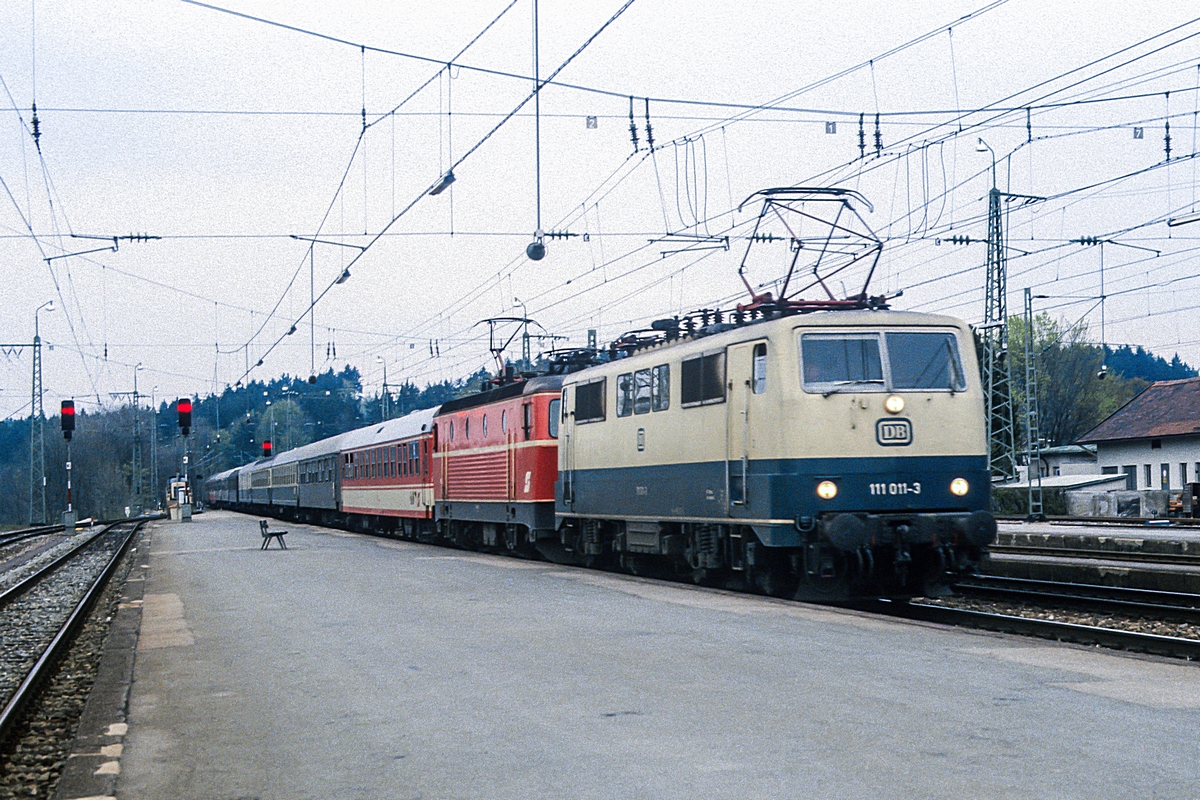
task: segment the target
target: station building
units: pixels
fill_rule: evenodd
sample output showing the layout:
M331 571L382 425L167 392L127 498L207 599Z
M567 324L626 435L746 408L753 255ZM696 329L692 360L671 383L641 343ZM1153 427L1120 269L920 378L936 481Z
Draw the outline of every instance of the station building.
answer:
M1128 490L1182 491L1187 484L1200 482L1200 377L1180 380L1156 382L1078 440L1078 445L1095 445L1097 465L1102 474L1125 474Z

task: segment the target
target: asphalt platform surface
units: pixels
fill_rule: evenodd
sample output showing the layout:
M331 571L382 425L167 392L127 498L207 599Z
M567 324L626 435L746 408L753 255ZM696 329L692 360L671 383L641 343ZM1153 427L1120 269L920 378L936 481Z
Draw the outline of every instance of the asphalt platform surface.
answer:
M127 723L114 772L116 797L293 800L309 798L965 798L1193 798L1200 796L1200 666L881 618L876 616L286 524L288 550L261 551L257 518L209 511L188 524L156 523L151 538Z

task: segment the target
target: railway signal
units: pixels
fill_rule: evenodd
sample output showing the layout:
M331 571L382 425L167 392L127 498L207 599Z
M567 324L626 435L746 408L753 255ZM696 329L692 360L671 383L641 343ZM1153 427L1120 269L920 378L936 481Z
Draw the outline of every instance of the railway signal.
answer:
M60 410L61 427L66 444L66 459L65 463L66 479L66 493L67 507L62 516L62 521L65 529L69 532L73 531L76 520L76 515L73 509L72 500L72 485L71 474L72 464L70 452L70 445L76 422L75 417L75 404L73 400L62 400Z
M263 459L269 459L272 455L273 449L272 442L269 440L264 440L262 444Z
M70 441L75 427L75 405L73 400L64 400L61 404L60 418L63 435L65 440Z
M190 398L180 398L177 403L178 419L178 425L181 430L182 435L186 437L190 434L190 430L192 423L192 402Z

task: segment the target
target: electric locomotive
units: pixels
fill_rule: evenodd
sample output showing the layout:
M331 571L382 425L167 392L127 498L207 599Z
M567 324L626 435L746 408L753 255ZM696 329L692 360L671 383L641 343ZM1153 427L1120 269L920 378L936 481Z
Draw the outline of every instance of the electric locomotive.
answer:
M940 594L957 576L974 570L982 549L994 539L983 398L971 330L961 321L943 316L883 310L843 310L804 314L767 314L765 319L712 323L690 335L665 336L660 343L636 348L628 357L573 373L563 380L556 508L560 545L581 561L614 561L635 572L666 567L700 581L727 583L733 580L767 593L801 599L839 600L860 596ZM655 326L670 332L671 320Z

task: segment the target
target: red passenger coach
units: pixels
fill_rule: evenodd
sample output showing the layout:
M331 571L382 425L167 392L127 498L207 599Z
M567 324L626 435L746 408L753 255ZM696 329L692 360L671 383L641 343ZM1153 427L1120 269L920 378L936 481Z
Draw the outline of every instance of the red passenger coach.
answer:
M433 419L436 409L427 409L348 434L341 446L342 472L341 513L361 516L366 526L398 531L413 536L432 527L433 509L432 457L433 443Z
M434 492L441 534L463 546L495 546L502 540L510 550L536 542L538 537L554 536L554 504L557 473L557 443L562 377L542 376L443 404L435 419Z

